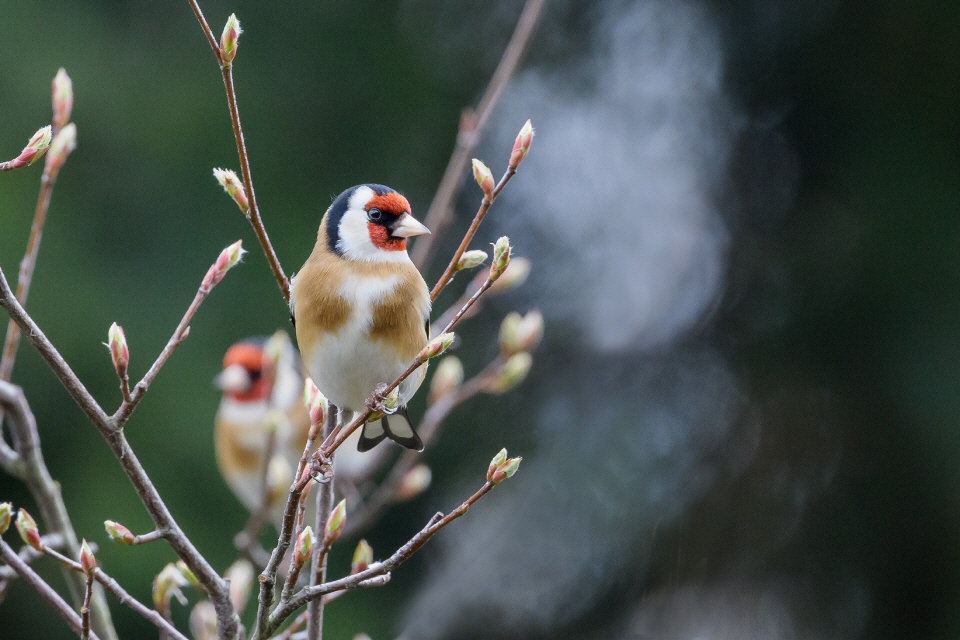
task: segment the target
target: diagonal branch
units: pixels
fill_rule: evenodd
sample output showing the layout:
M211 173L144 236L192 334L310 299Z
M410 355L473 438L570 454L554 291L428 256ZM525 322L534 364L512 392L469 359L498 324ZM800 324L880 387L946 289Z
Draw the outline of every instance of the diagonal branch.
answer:
M442 229L449 223L452 212L452 202L462 181L468 163L484 129L499 99L513 75L534 31L546 0L527 0L519 18L513 34L491 79L475 111L465 113L455 147L424 220L424 224L431 229L431 234L418 239L411 252L413 261L418 268L424 269Z

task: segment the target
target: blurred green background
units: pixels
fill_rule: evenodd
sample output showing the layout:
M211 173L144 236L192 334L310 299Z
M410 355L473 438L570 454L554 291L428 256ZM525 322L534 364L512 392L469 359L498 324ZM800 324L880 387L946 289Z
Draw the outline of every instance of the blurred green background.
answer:
M838 473L800 532L806 546L822 546L868 585L865 622L849 638L949 638L960 634L960 401L956 390L960 381L960 217L960 4L842 2L774 3L716 0L702 4L719 25L725 47L724 77L743 114L767 122L791 151L787 205L775 215L732 217L726 294L694 335L720 349L753 395L796 383L829 392L843 451ZM216 288L196 317L188 340L176 351L126 429L132 445L184 530L218 569L233 560L232 538L245 514L219 478L213 461L212 424L219 397L210 383L228 346L242 337L289 326L286 310L249 226L212 178L212 167L238 168L217 64L186 2L0 0L0 37L6 53L0 67L0 157L13 158L33 131L49 120L49 84L60 65L73 77L78 144L56 186L27 308L97 399L111 411L120 395L103 341L111 321L123 325L130 345L132 377L142 376L175 327L207 268L222 248L241 237L250 256ZM320 215L335 195L353 183L380 182L402 190L422 217L449 156L462 106L474 104L498 59L522 2L443 4L396 1L263 2L207 0L201 4L216 34L234 11L244 26L234 77L260 206L280 261L292 273L311 252ZM137 598L149 602L151 577L175 556L162 543L130 548L106 544L102 522L112 518L141 533L153 527L105 445L27 343L23 343L13 380L24 387L38 420L48 466L60 482L78 534L100 543L100 564ZM534 446L523 388L492 411L516 426L487 428L481 400L457 419L464 438L445 438L429 458L438 484L467 476L501 446ZM396 573L389 587L349 594L328 609L328 637L390 637L429 560L418 558ZM554 3L524 64L562 72L567 61L576 59L588 36L573 27L625 2ZM0 266L14 279L32 219L40 171L37 166L0 176ZM24 585L13 584L0 610L4 638L67 638L69 633ZM455 504L442 494L432 494L392 512L369 538L378 551L396 547L435 510ZM496 320L471 323L461 355L474 367L490 356ZM765 167L734 163L729 178L745 196L765 190ZM542 353L545 362L563 366L572 329L558 322ZM151 626L116 604L112 609L121 637L152 637ZM0 476L0 499L31 504L19 483ZM332 561L342 571L353 545L343 545ZM551 371L535 369L533 384L549 387ZM494 127L514 132L534 112ZM462 223L472 214L473 194L457 209ZM507 150L496 148L489 164L499 166ZM802 556L781 556L781 565L802 564ZM441 267L435 262L425 275L432 283ZM179 624L187 610L173 605Z

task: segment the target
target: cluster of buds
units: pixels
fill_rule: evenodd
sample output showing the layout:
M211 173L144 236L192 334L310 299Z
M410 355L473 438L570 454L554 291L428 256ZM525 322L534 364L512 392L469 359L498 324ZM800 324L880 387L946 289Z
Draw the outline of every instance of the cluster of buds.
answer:
M373 563L373 549L365 539L361 539L358 544L353 555L351 566L351 575L364 571Z
M136 538L129 529L121 524L107 519L104 523L106 532L111 539L115 542L126 545L131 545L135 544Z
M37 525L33 517L24 509L20 507L15 524L17 530L24 543L38 551L43 551L44 547Z
M345 500L341 500L331 512L327 520L324 538L324 546L328 546L334 543L339 537L345 527L346 519L346 504Z
M220 41L220 47L221 59L223 66L230 66L237 53L238 41L239 36L242 32L239 21L235 14L231 14L226 23Z
M423 362L436 357L445 352L452 344L455 338L455 334L451 332L446 332L430 340L421 352L418 359Z
M11 170L31 165L37 160L44 155L50 144L52 136L51 130L51 126L47 125L36 132L29 140L27 144L18 156L12 160L0 164L0 169L5 170Z
M477 267L483 264L489 256L484 250L471 250L463 253L454 268L454 273L464 270Z
M255 576L255 572L252 564L247 559L239 559L232 564L224 573L224 579L229 583L230 595L233 603L238 612L242 612L249 599Z
M495 182L492 174L489 168L481 161L477 159L472 159L472 166L474 177L481 189L486 200L491 200L495 187Z
M514 312L507 314L502 322L499 335L499 346L501 354L507 358L519 353L532 351L538 346L543 336L544 322L542 314L537 309L529 311L526 315L521 317L518 313Z
M168 610L171 598L176 597L182 606L188 603L180 588L190 584L175 564L169 562L154 579L152 593L154 605L157 611L163 612Z
M82 570L88 579L92 579L94 575L97 566L97 562L95 557L86 540L84 539L80 547L79 560Z
M239 240L223 250L218 257L214 264L212 264L202 281L201 288L209 291L224 278L227 272L238 263L245 252L242 248L242 241Z
M244 215L249 214L249 203L244 185L234 171L230 170L215 168L213 172L215 178L229 196L234 200Z
M63 68L60 68L52 82L52 104L53 110L52 127L58 130L66 126L69 121L71 116L74 98L72 83L71 79Z
M508 236L503 236L498 239L494 245L494 256L489 275L490 281L496 281L506 270L510 262L511 254L511 246Z
M77 130L75 124L70 123L61 128L51 142L46 158L44 172L52 178L55 178L61 168L69 155L76 148Z
M517 470L523 457L508 458L506 449L504 448L492 459L487 472L486 479L493 484L497 484L505 479L513 476Z
M130 355L123 328L113 322L108 331L108 341L106 345L110 351L112 363L119 378L124 379L127 377L129 360Z
M437 367L432 379L428 399L428 404L432 405L459 387L464 378L464 369L462 363L458 357L450 355L442 359Z
M401 479L398 485L394 496L397 501L408 501L418 496L428 489L432 480L432 473L430 468L424 464L418 464L408 471Z
M514 388L526 378L532 366L532 355L528 352L521 352L510 356L504 364L489 380L485 385L485 389L488 393L501 394Z
M0 535L3 535L8 529L12 521L13 505L9 502L0 503Z
M303 401L308 410L311 422L312 429L319 429L325 421L329 405L327 398L321 393L311 379L307 378L304 384ZM312 434L315 438L317 434Z
M509 169L516 170L528 153L534 136L534 131L530 120L527 120L521 129L515 141L508 164Z

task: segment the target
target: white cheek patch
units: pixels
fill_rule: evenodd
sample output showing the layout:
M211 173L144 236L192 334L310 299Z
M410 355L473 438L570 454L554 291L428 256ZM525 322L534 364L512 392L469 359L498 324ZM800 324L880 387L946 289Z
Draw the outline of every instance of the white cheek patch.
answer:
M342 217L339 228L339 238L337 244L337 248L344 257L358 261L373 262L391 262L396 263L411 262L406 251L386 251L375 246L371 240L368 225L368 219L364 206L374 196L374 192L368 187L363 186L357 189L350 199L348 211Z

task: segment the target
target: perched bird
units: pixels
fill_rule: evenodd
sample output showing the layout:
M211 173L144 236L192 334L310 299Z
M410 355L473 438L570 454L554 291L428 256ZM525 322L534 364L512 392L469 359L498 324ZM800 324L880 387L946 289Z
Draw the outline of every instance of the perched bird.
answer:
M227 484L245 507L252 512L260 508L264 497L263 473L270 429L276 429L273 453L267 476L268 499L273 498L269 514L271 521L278 522L282 513L283 497L291 483L308 436L310 419L302 398L304 379L303 366L299 355L286 332L280 331L270 338L262 337L247 338L231 346L224 357L223 368L213 381L223 394L215 421L215 445L218 467ZM364 455L345 449L334 461L341 492L367 478L369 473L379 464L381 456ZM360 435L357 431L346 443L355 447Z
M291 483L305 444L310 425L309 413L302 401L303 377L300 359L286 332L280 331L270 338L265 337L249 338L232 345L225 354L223 368L213 382L224 392L215 420L215 448L218 466L229 487L251 513L260 508L264 497L263 472L271 429L275 430L273 454L267 478L268 494L274 489L282 494ZM277 499L273 511L282 510L282 499Z
M341 410L355 413L364 410L366 401L379 384L392 382L405 370L428 341L430 302L428 287L406 252L406 238L430 232L411 215L408 200L393 189L379 184L364 184L347 189L334 200L320 222L316 245L300 272L293 278L290 299L298 343L310 376L323 394ZM366 452L387 437L409 449L422 450L423 444L407 418L406 405L421 384L427 371L424 365L399 385L399 406L396 412L365 424L356 449Z

